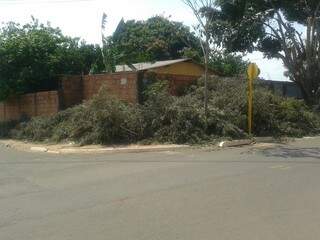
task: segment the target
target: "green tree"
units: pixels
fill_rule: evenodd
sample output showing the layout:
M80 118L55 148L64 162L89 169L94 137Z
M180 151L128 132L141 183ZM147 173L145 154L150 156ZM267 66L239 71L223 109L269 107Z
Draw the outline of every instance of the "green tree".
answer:
M216 54L211 56L209 60L209 66L217 75L227 77L231 77L235 76L242 75L244 74L248 65L248 62L243 60L242 56L233 54L222 53L224 54Z
M111 38L115 51L130 62L132 63L150 61L166 60L171 59L176 59L184 57L192 57L198 60L201 55L201 50L200 45L196 38L189 28L179 22L175 22L161 16L156 16L144 21L139 21L131 20L127 21L121 20L117 28Z
M32 18L32 21L28 24L22 25L12 22L5 25L0 31L0 100L5 100L8 96L43 90L49 90L58 88L56 78L57 74L75 74L88 73L93 65L101 66L100 46L88 45L76 38L65 37L58 28L51 27L49 23L47 25L41 24L36 19Z
M104 71L109 72L107 73L112 73L116 71L116 65L119 64L123 65L127 65L134 70L136 70L131 61L131 60L128 55L124 54L126 53L125 49L123 49L117 48L113 38L110 36L106 36L105 34L107 19L107 15L103 12L101 28L102 42L102 47L101 51L103 59L104 67ZM122 19L119 24L117 28L118 30L121 25L123 21L123 19Z
M220 34L216 34L211 31L219 28L217 28L212 26L216 21L217 16L215 15L214 0L182 0L182 2L186 4L192 11L194 15L197 20L197 24L196 29L198 33L198 40L201 46L203 56L203 60L205 68L204 75L204 108L206 119L208 115L208 91L209 65L210 55L216 56L216 54L220 54L221 42L216 38L222 35ZM210 14L206 13L210 10Z
M227 0L215 0L219 10L219 17L225 30L221 36L226 47L230 51L251 51L256 50L261 51L269 58L280 58L287 69L287 76L300 87L305 100L309 105L319 104L320 94L320 67L319 63L320 55L320 27L320 0ZM206 14L216 14L217 8L206 9ZM303 33L298 31L298 24L301 24L306 31ZM212 27L213 33L216 29Z

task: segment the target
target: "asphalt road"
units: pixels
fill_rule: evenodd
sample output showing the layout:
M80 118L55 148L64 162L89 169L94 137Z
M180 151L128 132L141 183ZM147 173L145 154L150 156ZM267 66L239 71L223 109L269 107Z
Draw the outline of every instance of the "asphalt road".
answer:
M320 240L320 138L305 140L286 145L269 148L259 146L217 151L195 150L149 153L69 156L23 153L0 147L0 240L119 240L172 240L253 240Z

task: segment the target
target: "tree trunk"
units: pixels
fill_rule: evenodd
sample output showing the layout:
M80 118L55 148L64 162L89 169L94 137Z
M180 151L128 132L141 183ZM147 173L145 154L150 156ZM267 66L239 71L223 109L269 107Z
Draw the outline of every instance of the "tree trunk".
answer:
M306 86L300 82L307 83L309 83L313 80L311 79L303 79L303 81L302 81L299 79L294 79L293 82L295 82L299 88L301 92L302 96L304 100L307 105L312 106L319 104L319 99L316 93L315 92L313 93L312 87Z
M206 122L207 124L208 112L208 77L209 79L208 73L209 55L209 38L206 34L205 51L205 66L204 83L204 104L205 116Z
M320 105L320 65L319 61L320 57L320 31L319 27L320 23L320 19L316 17L320 8L320 2L314 14L315 15L308 18L306 29L306 38L302 40L301 34L293 27L287 24L282 18L280 13L277 13L278 18L274 19L278 22L278 30L268 25L274 36L278 37L278 40L281 42L283 50L283 55L279 54L280 58L282 59L285 66L290 74L290 79L298 85L301 91L303 98L308 106Z

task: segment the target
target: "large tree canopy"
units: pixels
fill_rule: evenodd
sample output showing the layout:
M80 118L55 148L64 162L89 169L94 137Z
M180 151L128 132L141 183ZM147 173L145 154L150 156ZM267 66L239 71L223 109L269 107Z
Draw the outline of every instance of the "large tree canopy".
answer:
M112 71L110 65L123 64L127 64L148 61L155 61L173 59L184 57L189 57L199 62L203 62L202 58L203 54L201 47L200 41L189 28L178 22L171 21L161 16L156 16L144 21L140 21L130 20L126 22L122 19L111 37L103 39L105 47L104 55L111 64L106 63L107 67L107 71ZM233 76L244 72L244 67L246 64L241 57L231 54L221 54L211 49L209 55L209 64L211 69L217 74L224 76Z
M0 100L5 100L8 96L43 90L49 90L57 87L56 74L73 74L88 73L93 65L101 65L102 58L99 46L92 45L88 45L76 38L72 38L64 36L59 29L51 27L50 24L46 25L40 24L37 20L33 18L32 22L22 26L18 24L11 22L5 25L0 31Z
M122 20L111 38L112 44L116 50L117 53L125 57L127 61L132 63L148 61L175 59L187 56L188 57L198 58L201 53L200 43L188 27L178 22L171 21L161 16L156 16L144 21L138 21L132 20L126 21Z
M287 74L289 78L300 86L305 100L311 105L319 103L320 95L320 23L319 19L320 15L320 4L319 0L216 0L216 5L209 9L203 9L204 14L210 14L214 20L212 26L212 34L216 34L217 24L217 18L219 21L219 29L223 28L222 40L226 48L230 51L249 51L258 50L263 52L267 58L280 58L287 69ZM304 25L305 33L297 31L298 24Z

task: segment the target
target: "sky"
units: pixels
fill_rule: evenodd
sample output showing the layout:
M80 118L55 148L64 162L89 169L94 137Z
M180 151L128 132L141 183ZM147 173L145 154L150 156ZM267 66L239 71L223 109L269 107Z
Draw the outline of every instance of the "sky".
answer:
M197 22L189 8L180 0L0 0L0 24L10 21L22 23L28 23L31 19L31 15L45 23L49 21L53 27L58 27L62 30L64 34L74 37L80 37L89 43L100 43L101 36L100 29L102 15L104 11L108 16L107 29L107 34L112 34L122 17L126 20L134 19L139 20L143 20L156 15L162 15L175 21L179 21L191 27ZM264 59L262 53L256 52L245 57L249 61L257 63L261 70L261 77L270 80L274 80L283 81L288 80L282 75L285 70L281 61Z

